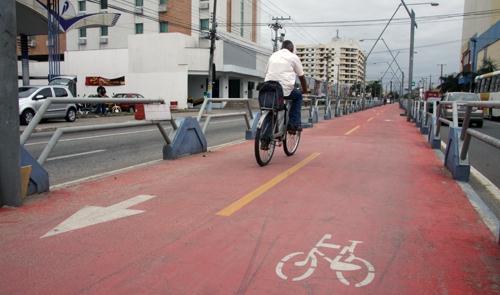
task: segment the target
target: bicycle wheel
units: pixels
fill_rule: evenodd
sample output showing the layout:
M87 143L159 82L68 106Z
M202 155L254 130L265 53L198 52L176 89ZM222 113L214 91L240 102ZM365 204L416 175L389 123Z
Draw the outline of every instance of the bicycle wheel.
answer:
M300 140L301 136L301 132L299 131L293 132L295 133L291 133L287 130L283 144L284 151L287 156L292 156L296 151L299 145Z
M264 166L268 164L271 160L274 153L275 148L275 144L272 138L272 121L270 116L266 116L262 125L260 128L257 128L256 132L254 148L255 157L257 162L260 166Z

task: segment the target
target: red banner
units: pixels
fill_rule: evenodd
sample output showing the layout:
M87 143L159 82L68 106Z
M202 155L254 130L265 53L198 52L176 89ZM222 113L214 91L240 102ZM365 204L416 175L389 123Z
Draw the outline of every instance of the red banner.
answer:
M98 76L87 76L85 79L85 85L88 86L100 86L98 85L107 86L120 86L125 85L125 78L124 76L116 78L110 79L105 78Z

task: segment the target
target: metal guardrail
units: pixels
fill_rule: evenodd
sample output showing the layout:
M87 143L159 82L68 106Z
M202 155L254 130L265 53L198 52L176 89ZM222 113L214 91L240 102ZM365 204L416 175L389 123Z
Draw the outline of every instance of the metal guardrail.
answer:
M429 140L434 148L439 148L439 144L433 144L432 142L441 143L440 132L442 124L446 124L452 128L459 128L459 123L460 119L459 112L459 107L465 107L465 111L463 117L462 127L460 131L460 135L457 143L459 155L459 164L468 166L468 155L472 137L500 150L500 139L493 137L482 132L477 129L471 129L470 125L472 117L473 108L500 108L500 102L480 101L451 101L439 102L433 101L431 104L425 101L419 100L411 103L410 112L411 118L426 127L433 126L429 131ZM452 112L452 116L451 120L442 117L443 113L443 108L447 106L451 106ZM432 123L431 125L428 118L432 118ZM432 112L428 110L432 104ZM452 132L450 131L449 137ZM404 106L404 102L401 104Z
M197 116L197 121L200 122L202 117L205 117L205 121L201 131L205 134L209 124L212 118L234 117L238 117L240 116L244 118L247 127L247 131L251 130L251 124L250 120L254 120L254 116L252 112L249 99L245 98L205 98ZM237 112L218 114L209 114L212 108L211 104L215 102L245 102L247 107L248 112Z
M47 98L40 107L31 121L25 129L22 134L20 138L20 144L24 145L40 122L48 109L53 103L57 103L66 104L71 103L75 104L80 103L141 103L147 104L152 103L164 103L164 100L160 99L132 98L70 98Z
M85 126L65 127L57 128L37 160L40 165L43 165L51 152L55 147L62 135L69 133L104 130L143 126L156 125L158 128L167 145L172 142L169 136L161 124L161 121L133 121L131 122L106 124ZM20 138L21 146L26 143L50 106L51 104L86 103L141 103L145 104L156 103L164 103L163 99L129 98L47 98L36 113L32 120L23 132ZM174 130L178 128L175 120L171 117L169 120Z

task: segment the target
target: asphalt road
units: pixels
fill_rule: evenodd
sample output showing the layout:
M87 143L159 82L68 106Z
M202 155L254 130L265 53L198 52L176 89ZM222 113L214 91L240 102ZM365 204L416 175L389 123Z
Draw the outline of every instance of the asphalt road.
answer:
M500 187L500 150L497 149L487 144L473 138L471 142L469 155L470 157L469 161L471 165L484 175L498 187ZM493 137L500 139L500 122L485 120L483 128L479 128L478 130ZM441 130L441 140L447 143L449 130L448 126L443 126ZM475 129L475 126L471 127Z
M153 126L146 127L118 129L108 131L86 132L63 136L50 155L44 166L49 172L51 186L115 170L162 159L162 149L164 141L157 128ZM213 119L207 130L207 140L209 147L243 139L246 127L243 118ZM27 149L35 158L39 156L53 132L45 132L43 133L35 133L25 145ZM172 131L169 126L166 131Z

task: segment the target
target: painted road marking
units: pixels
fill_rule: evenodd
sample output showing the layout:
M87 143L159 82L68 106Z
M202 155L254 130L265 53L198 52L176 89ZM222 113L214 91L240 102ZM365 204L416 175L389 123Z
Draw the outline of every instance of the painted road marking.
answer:
M82 182L99 179L105 177L129 171L137 168L149 166L155 164L165 162L160 159L159 160L155 160L126 167L114 170L93 175L62 183L57 184L50 186L50 190L53 190L77 184ZM209 151L220 149L232 145L241 144L239 143L247 142L247 140L237 140L228 143L214 146L208 146Z
M149 195L140 195L129 199L107 207L91 206L84 207L41 237L44 238L86 227L126 217L143 213L143 210L138 210L128 209L128 208L156 197Z
M372 117L368 119L367 122L371 122L374 118L375 117Z
M47 161L52 161L57 160L70 158L87 155L99 153L107 151L105 150L95 150L93 151L86 152L71 154L66 155L47 158L46 162Z
M359 125L357 126L345 133L345 135L349 135L354 132L362 126Z
M284 270L289 270L292 268L304 268L303 273L291 279L291 281L300 281L309 278L314 272L318 265L318 256L323 258L328 262L330 270L335 271L338 281L350 287L352 283L356 287L362 287L371 283L375 276L375 269L369 261L354 255L354 251L357 245L363 243L360 241L355 241L351 240L351 245L342 247L341 245L334 244L326 241L332 239L332 234L325 234L308 253L307 255L303 252L294 252L283 257L278 263L275 269L277 276L284 280L289 280ZM334 259L328 257L318 249L322 248L337 249L343 248ZM346 275L345 277L344 273L352 272L361 270L361 274L367 273L363 280L355 280L359 276ZM285 267L286 263L293 259L294 263L289 264ZM298 273L299 269L293 272Z
M113 136L117 136L135 134L140 133L157 131L158 129L156 128L154 129L150 129L134 131L116 133L106 134L91 136L81 137L66 139L60 139L59 142L69 142L83 140L90 139L94 139ZM39 142L29 143L25 144L25 146L29 146L42 144L46 144L49 142L47 141L42 141L44 142Z
M230 216L272 188L302 168L310 162L320 155L320 153L314 153L309 156L297 164L283 172L278 175L272 179L260 186L256 189L231 204L225 208L216 213L216 215L221 216L228 217Z

